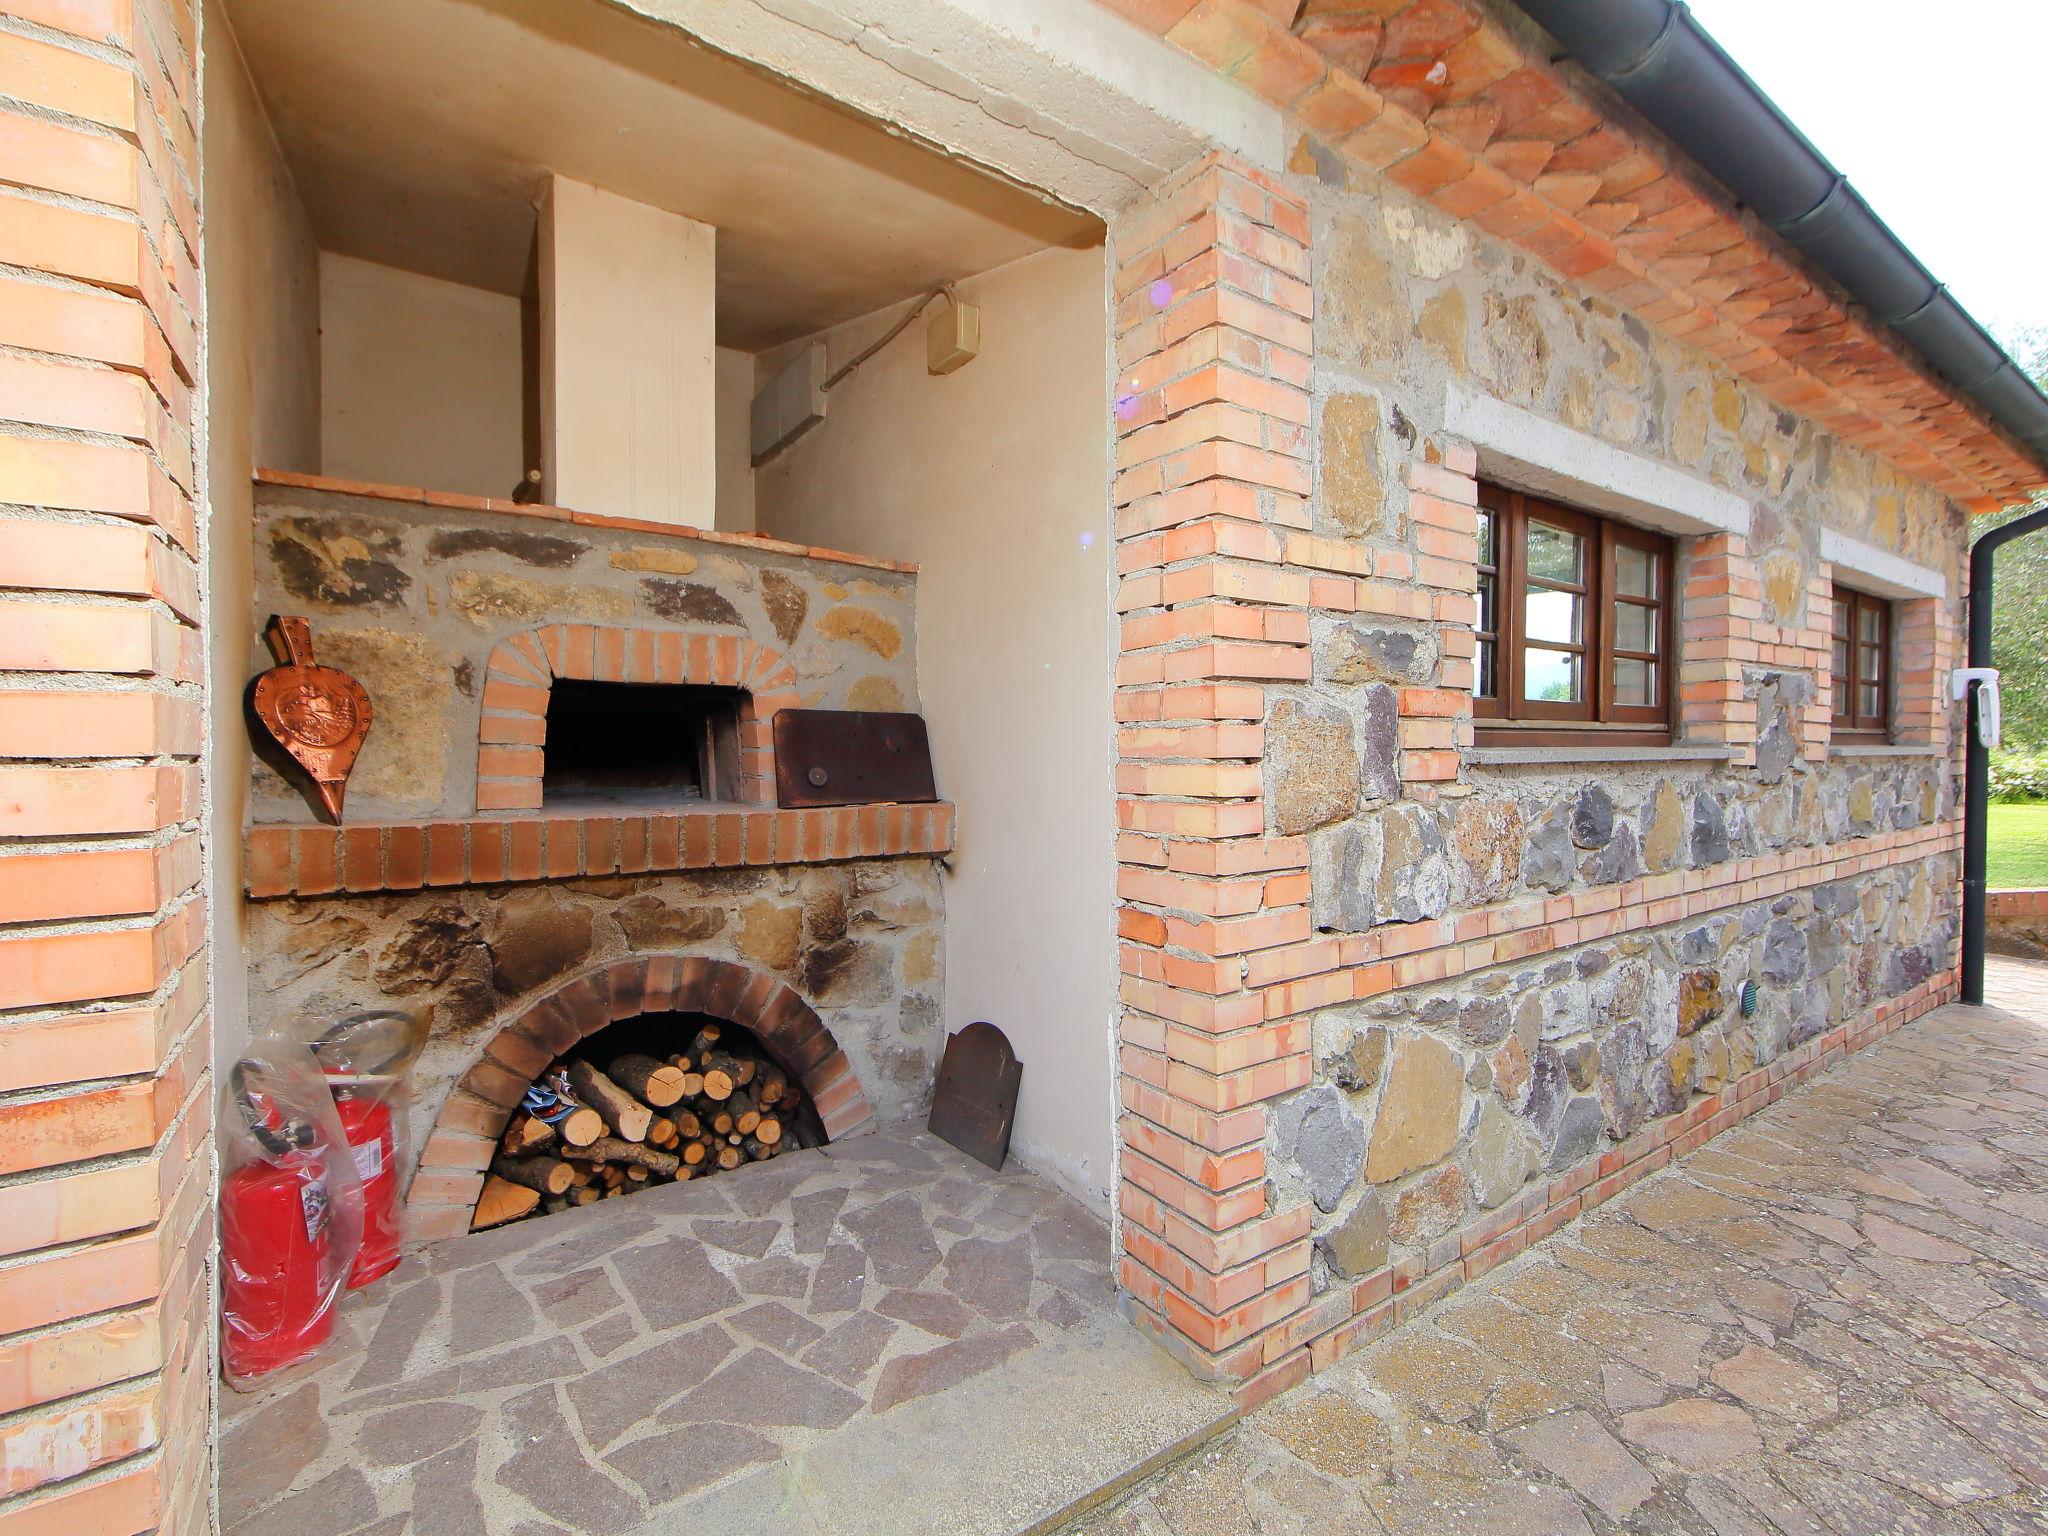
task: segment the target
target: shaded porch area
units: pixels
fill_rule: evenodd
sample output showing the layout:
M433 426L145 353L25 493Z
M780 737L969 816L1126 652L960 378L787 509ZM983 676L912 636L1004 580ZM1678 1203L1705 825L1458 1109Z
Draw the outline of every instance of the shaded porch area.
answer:
M224 1528L238 1536L315 1536L477 1533L684 1531L831 1533L1032 1531L1089 1505L1225 1426L1234 1415L1224 1394L1199 1386L1116 1314L1108 1271L1109 1234L1091 1213L1016 1162L994 1174L927 1134L895 1129L785 1156L724 1180L694 1181L429 1247L353 1304L342 1340L316 1375L246 1397L224 1394L221 1499Z

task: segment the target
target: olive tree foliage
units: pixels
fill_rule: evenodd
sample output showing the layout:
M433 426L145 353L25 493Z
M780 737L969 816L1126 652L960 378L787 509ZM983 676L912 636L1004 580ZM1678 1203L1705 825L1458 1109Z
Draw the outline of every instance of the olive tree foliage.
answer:
M2048 753L2048 528L2010 543L1998 554L1993 609L1993 664L2000 669L2005 743L2008 751L2023 754ZM2048 326L2022 328L2003 337L2009 354L2048 390ZM1972 531L1974 537L2032 509L2023 504L1977 518Z

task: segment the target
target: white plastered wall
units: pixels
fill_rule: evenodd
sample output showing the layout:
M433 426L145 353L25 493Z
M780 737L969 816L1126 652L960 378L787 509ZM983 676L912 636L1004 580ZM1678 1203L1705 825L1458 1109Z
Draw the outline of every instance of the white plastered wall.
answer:
M312 472L320 467L319 275L317 248L291 179L218 0L207 0L203 26L203 255L206 311L202 443L207 546L208 668L213 697L205 768L212 1005L216 1053L232 1060L246 1037L246 970L243 951L241 838L250 751L239 706L247 678L262 662L251 653L253 468L259 465Z
M323 251L320 256L321 471L331 476L469 495L508 497L528 467L523 442L525 367L520 299Z
M921 320L832 391L826 420L754 475L760 529L778 537L918 562L918 679L941 795L958 802L958 843L946 882L946 1027L986 1018L1004 1028L1024 1063L1014 1151L1102 1209L1112 1173L1114 1067L1110 1018L1116 996L1108 494L1110 442L1103 387L1107 324L1102 250L1047 250L959 285L964 299L982 306L983 353L943 378L927 374ZM833 368L885 331L901 310L886 311L824 334ZM764 383L788 349L759 359Z

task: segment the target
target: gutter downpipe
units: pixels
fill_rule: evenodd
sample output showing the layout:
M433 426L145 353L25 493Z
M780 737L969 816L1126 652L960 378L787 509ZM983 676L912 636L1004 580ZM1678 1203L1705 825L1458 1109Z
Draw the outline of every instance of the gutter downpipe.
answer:
M2042 462L2048 464L2048 399L1877 216L1851 185L1695 20L1686 6L1673 0L1515 0L1571 57L1635 108L1763 222L1926 359L1939 374Z
M1989 751L1978 735L1979 690L1971 689L1966 719L1966 753L1962 944L1960 998L1965 1004L1982 1005L1984 993L1988 827L1988 785ZM2048 526L2048 505L2043 505L1979 536L1971 547L1968 625L1967 665L1975 669L1991 666L1995 555L2004 544Z

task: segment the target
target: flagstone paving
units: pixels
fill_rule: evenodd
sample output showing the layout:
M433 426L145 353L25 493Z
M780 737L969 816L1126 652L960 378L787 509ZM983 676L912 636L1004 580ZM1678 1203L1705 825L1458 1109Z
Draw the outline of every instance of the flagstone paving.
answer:
M1076 1536L1294 1536L1298 1533L1499 1536L1631 1531L1753 1536L1999 1536L2048 1531L2048 967L1993 960L1988 991L1996 1009L1944 1008L1854 1058L1391 1335L1265 1406L1231 1433L1114 1509L1071 1528Z
M1167 1377L1147 1400L1155 1413L1187 1413L1168 1441L1228 1418L1230 1410L1185 1401L1190 1382L1115 1315L1108 1228L1079 1204L1016 1162L994 1174L925 1133L894 1130L783 1158L719 1178L669 1186L430 1247L350 1304L332 1357L313 1375L253 1394L222 1394L221 1517L230 1536L401 1536L533 1536L559 1531L618 1536L752 1471L814 1459L836 1431L884 1430L928 1399L1028 1365L1024 1356L1112 1325ZM774 1528L795 1534L813 1527L786 1513Z

